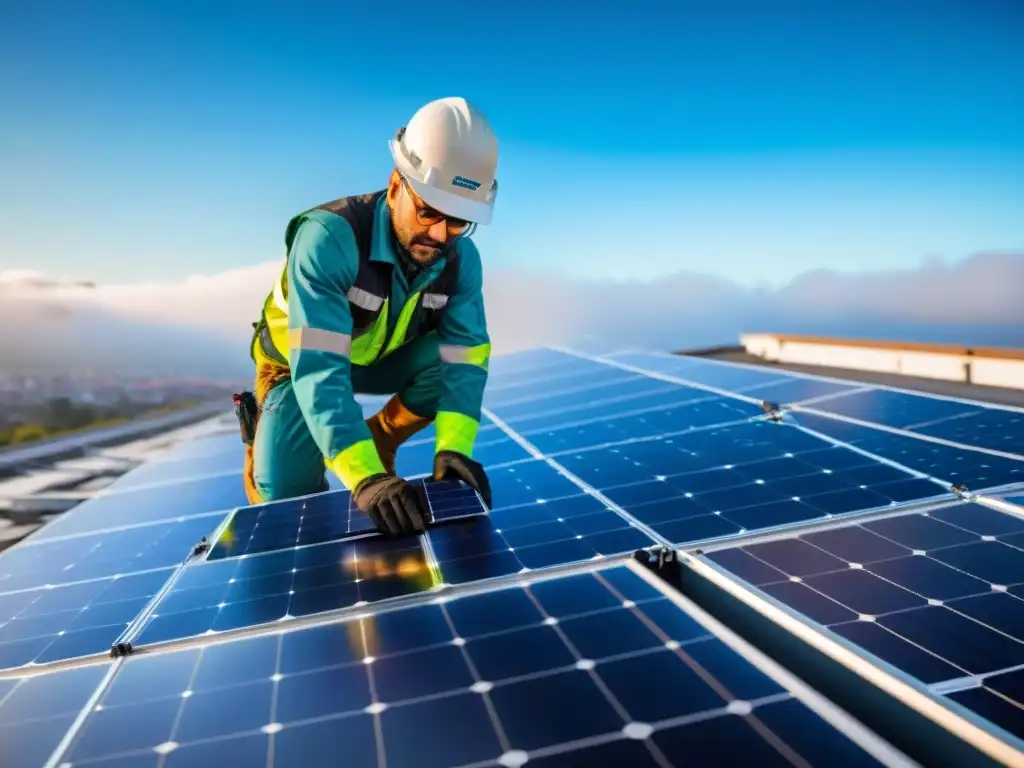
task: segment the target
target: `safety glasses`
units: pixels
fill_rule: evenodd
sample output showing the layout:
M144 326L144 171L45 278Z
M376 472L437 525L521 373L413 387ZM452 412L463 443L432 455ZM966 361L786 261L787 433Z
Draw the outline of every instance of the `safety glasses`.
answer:
M404 176L400 176L403 185L415 209L418 222L427 227L435 225L443 220L446 222L447 230L450 235L456 236L462 234L470 226L470 222L459 218L448 216L434 209L425 203L413 190Z

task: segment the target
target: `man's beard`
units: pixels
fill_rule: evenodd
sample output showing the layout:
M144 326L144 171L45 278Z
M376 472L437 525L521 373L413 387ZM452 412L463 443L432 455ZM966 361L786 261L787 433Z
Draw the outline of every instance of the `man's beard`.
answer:
M407 232L403 232L393 224L392 228L395 239L404 252L415 262L422 265L428 265L444 255L450 244L442 243L434 240L427 234L412 235ZM420 246L435 249L428 255L419 250L414 250L413 246Z

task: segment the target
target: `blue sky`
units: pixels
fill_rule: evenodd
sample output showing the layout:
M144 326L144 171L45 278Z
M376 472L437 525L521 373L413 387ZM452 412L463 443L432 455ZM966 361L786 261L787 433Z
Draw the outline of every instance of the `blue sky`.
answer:
M806 269L903 269L932 253L956 260L982 250L1024 250L1024 8L1018 0L657 3L588 2L575 11L533 1L510 3L330 3L288 12L283 4L102 2L7 3L0 12L0 70L0 111L0 270L25 269L103 281L171 281L263 262L279 256L283 227L289 215L326 199L381 188L391 165L385 142L424 101L462 94L488 114L502 141L501 190L494 223L476 236L488 265L552 270L578 276L648 279L691 269L749 283L780 284Z

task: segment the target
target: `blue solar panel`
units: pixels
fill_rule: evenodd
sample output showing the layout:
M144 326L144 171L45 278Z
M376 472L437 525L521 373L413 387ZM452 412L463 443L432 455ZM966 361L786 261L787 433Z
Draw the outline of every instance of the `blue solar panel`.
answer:
M977 490L1024 482L1024 459L1018 460L920 440L908 435L895 434L807 413L798 413L797 420L800 424L828 436L855 446L860 449L953 484L966 484L969 489Z
M164 767L224 764L272 766L326 765L341 759L351 765L428 768L436 766L612 764L628 766L678 764L709 756L726 742L735 764L778 765L817 763L824 758L851 766L880 764L770 676L726 645L718 636L626 569L618 568L330 624L176 652L132 658L121 669L63 758L74 766L110 758L150 760L165 754Z
M966 445L976 446L1024 456L1024 412L991 408L965 417L952 417L944 421L913 427L912 431Z
M185 481L216 475L233 474L240 477L243 464L242 444L237 439L233 450L208 456L167 459L146 463L115 480L108 488L120 492L128 489L146 485Z
M19 667L32 663L41 664L106 652L166 583L173 571L169 569L76 583L50 589L46 588L0 594L0 669Z
M635 373L609 368L600 364L581 361L581 365L551 377L529 377L516 384L500 387L488 388L484 398L484 405L496 412L519 410L524 413L529 413L533 405L556 396L567 398L564 404L572 404L595 388L600 393L626 385L626 392L643 384L644 377ZM644 391L641 386L634 390L639 394Z
M162 523L59 540L33 540L0 555L0 593L103 578L120 574L173 566L182 562L202 537L210 535L223 519L219 514L178 522Z
M926 513L909 514L769 542L713 552L705 557L811 620L822 625L936 691L992 689L987 693L965 694L956 698L967 707L977 700L976 713L983 717L1000 707L988 702L990 695L1010 696L1007 704L1024 707L1019 687L1013 695L1013 678L1006 677L1024 667L1024 602L1018 598L1024 581L1024 519L969 503ZM1024 736L1024 708L1007 730Z
M647 393L612 399L595 401L583 398L573 405L555 410L536 410L517 416L502 415L503 420L521 434L528 434L629 415L638 414L700 400L708 400L716 397L707 392L650 379L651 387Z
M835 395L839 393L852 391L858 385L811 378L796 378L787 376L774 381L743 389L741 394L778 403L789 404L797 403L811 399Z
M435 584L418 536L387 541L370 535L365 538L247 556L193 563L186 566L170 591L163 596L134 641L140 645L274 622L291 617L305 616L424 591Z
M581 425L546 431L534 431L525 436L539 449L550 456L597 446L670 434L758 417L763 413L759 407L727 398L714 398L636 415L601 420Z
M330 473L331 492L249 508L240 479L242 446L233 432L192 441L143 467L0 558L0 671L0 730L14 667L80 662L99 677L78 696L75 713L94 689L99 700L54 765L137 766L352 764L497 766L721 764L724 743L736 765L878 764L783 687L777 672L744 658L622 563L622 557L663 540L690 546L858 513L859 525L742 547L715 552L719 564L898 666L1009 731L1019 702L1020 670L1008 665L1020 645L1024 520L977 504L956 503L946 483L966 483L972 491L1024 481L1024 463L800 412L773 424L749 397L785 403L820 397L812 406L848 401L857 385L677 357L623 354L615 359L696 382L692 387L548 349L494 358L474 457L485 465L493 491L493 509L485 514L475 493L459 483L426 484L438 519L425 536L384 539L350 505L350 495ZM897 397L883 395L874 420L1008 450L1007 426L994 409L947 412L949 401ZM431 426L400 448L397 468L404 477L430 476L437 433ZM112 663L104 656L117 639L144 651L118 662L112 684L95 689ZM71 723L67 717L30 740L45 760ZM229 513L233 518L207 556L181 562L200 538L217 530ZM794 427L802 424L904 466L894 465ZM924 515L896 508L938 498L951 502ZM381 398L360 398L367 415L386 402Z
M118 492L106 492L81 504L37 533L32 541L61 536L91 532L108 528L166 521L244 506L247 502L240 472L235 475L219 476L181 481Z
M355 535L370 533L376 530L371 520L354 505L349 491L333 491L300 498L247 507L236 511L211 549L208 560L214 560L246 554L253 554L328 542ZM442 521L483 514L487 511L474 490L457 481L431 482L414 481L414 488L424 491L434 521Z
M560 463L670 542L682 544L924 499L945 494L941 486L842 447L837 447L791 427L760 421L557 457Z
M841 396L814 404L816 410L833 413L887 426L907 429L921 424L982 413L984 409L964 402L884 389L871 389Z
M648 395L652 392L664 389L664 383L647 377L634 374L625 374L623 379L594 385L592 377L589 383L574 377L572 387L566 391L566 385L558 381L549 383L541 382L530 389L531 395L522 399L510 401L506 398L496 398L500 404L484 403L503 419L514 419L546 413L555 414L597 402L608 401L614 402Z
M531 456L520 445L495 427L494 429L480 432L474 447L473 459L488 467L529 459ZM433 438L424 438L404 445L399 449L396 464L396 471L405 478L432 474L435 445Z
M0 765L16 768L45 765L88 700L99 686L107 672L104 666L92 666L21 678L0 679Z

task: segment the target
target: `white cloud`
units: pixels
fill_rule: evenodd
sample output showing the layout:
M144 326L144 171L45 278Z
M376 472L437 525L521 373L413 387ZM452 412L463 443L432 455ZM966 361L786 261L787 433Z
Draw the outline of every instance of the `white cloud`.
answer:
M1019 300L1020 285L1024 285L1024 254L982 254L949 266L931 258L916 269L889 273L839 273L824 269L804 274L779 291L755 290L709 276L686 273L651 282L581 281L550 273L495 269L485 271L485 290L491 335L497 351L511 351L548 342L570 345L589 335L609 346L643 346L673 348L733 342L743 329L1024 345L1024 303ZM247 347L253 323L281 264L277 261L212 275L198 275L176 284L76 285L28 271L0 273L0 356L6 367L108 367L124 373L139 371L245 374L249 365Z

